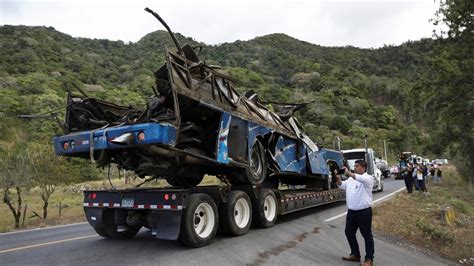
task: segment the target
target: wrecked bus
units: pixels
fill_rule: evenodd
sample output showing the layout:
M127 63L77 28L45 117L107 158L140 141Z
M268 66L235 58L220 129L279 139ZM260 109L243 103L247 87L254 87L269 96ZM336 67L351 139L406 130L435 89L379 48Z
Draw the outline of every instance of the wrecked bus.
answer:
M302 184L327 190L335 185L331 177L332 170L343 168L343 157L339 152L320 148L306 135L296 119L290 115L306 104L275 104L273 112L263 104L255 93L251 91L241 95L236 91L233 78L220 71L219 67L208 65L200 59L190 45L181 46L166 23L155 12L149 11L166 27L178 51L165 50L165 64L154 72L155 81L154 94L145 109L122 106L82 95L68 94L65 128L65 135L54 137L54 149L58 155L89 158L101 167L115 162L121 169L133 171L140 177L163 178L172 186L197 186L206 174L213 175L230 184L265 184L271 187L277 187L279 182L293 185Z

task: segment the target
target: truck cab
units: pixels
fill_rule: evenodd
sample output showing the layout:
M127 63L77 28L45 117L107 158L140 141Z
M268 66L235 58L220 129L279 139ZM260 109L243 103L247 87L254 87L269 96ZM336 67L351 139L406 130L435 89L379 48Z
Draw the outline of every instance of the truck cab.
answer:
M351 171L353 171L355 162L357 160L364 159L367 163L367 173L374 178L374 185L372 191L376 191L380 192L383 191L383 183L382 174L381 170L377 167L373 149L369 148L366 149L362 148L357 149L342 150L343 155L349 166Z

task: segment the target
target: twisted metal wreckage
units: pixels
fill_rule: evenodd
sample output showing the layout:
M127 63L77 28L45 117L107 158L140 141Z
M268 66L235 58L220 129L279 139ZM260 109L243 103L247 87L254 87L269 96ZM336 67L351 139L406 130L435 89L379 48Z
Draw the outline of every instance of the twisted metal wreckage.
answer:
M177 52L165 50L166 63L154 73L155 83L154 94L145 110L121 106L93 98L68 94L65 135L54 137L55 152L60 155L90 158L101 167L114 162L121 168L134 171L141 177L164 178L170 185L181 186L185 185L196 186L202 181L204 174L215 175L228 183L278 186L279 181L289 184L300 184L327 189L335 186L331 176L333 170L343 168L343 158L340 152L320 148L304 133L297 121L291 114L307 104L275 104L276 112L269 110L252 91L240 95L233 86L234 79L219 71L219 67L208 65L199 59L193 48L188 45L181 46L166 23L153 11L145 9L158 19L169 32L177 48Z

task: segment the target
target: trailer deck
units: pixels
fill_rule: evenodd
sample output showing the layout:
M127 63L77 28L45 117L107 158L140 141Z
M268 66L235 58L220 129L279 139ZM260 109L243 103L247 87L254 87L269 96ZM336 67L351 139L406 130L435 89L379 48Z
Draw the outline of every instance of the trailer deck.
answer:
M197 247L209 244L213 239L220 219L220 224L231 235L241 235L247 233L253 216L254 225L260 227L272 227L276 221L277 216L329 203L345 200L345 191L337 189L323 191L310 189L284 190L264 188L248 185L227 187L223 186L203 186L184 188L175 187L165 188L149 188L114 190L92 190L84 192L84 208L87 220L99 235L109 238L121 239L133 237L142 226L149 228L155 237L161 239L175 240L179 239L186 244L193 247ZM208 236L205 230L201 240L200 227L205 228L213 228Z

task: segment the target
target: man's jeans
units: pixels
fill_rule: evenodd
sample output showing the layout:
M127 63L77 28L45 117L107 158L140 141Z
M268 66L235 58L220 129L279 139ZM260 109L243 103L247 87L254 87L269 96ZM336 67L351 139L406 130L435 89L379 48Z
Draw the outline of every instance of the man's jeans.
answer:
M366 209L354 211L352 210L348 210L346 220L346 224L345 233L351 249L351 254L360 257L359 247L356 236L357 229L359 229L365 241L366 252L365 259L374 259L374 242L371 229L372 221L372 208L366 208Z

